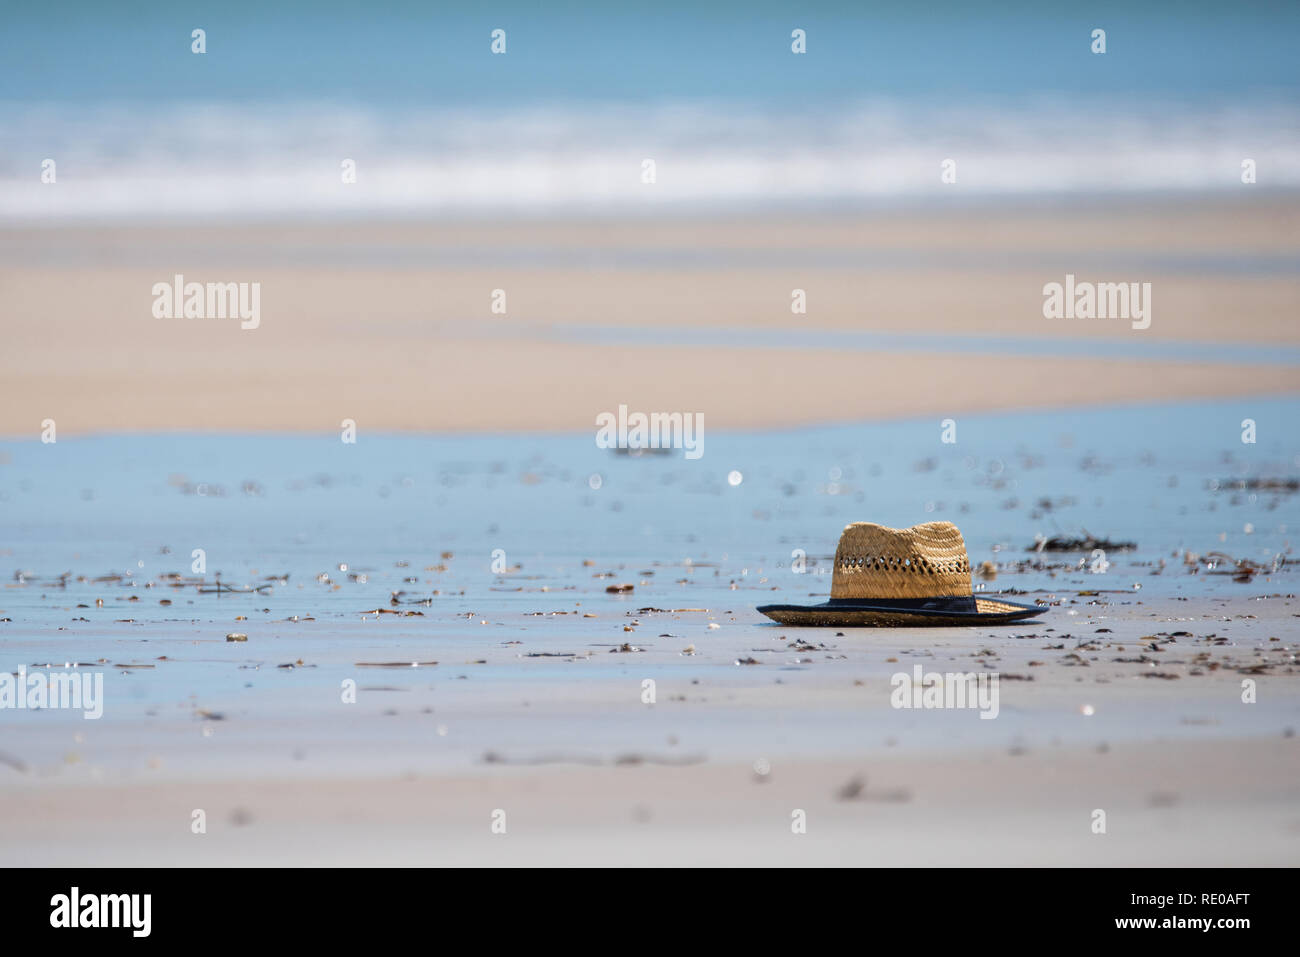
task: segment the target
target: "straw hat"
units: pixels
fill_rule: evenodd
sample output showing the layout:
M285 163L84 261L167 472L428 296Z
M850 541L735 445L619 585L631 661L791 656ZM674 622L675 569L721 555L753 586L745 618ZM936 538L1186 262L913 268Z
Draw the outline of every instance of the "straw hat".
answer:
M897 530L866 522L846 525L836 552L830 601L816 605L766 605L756 610L786 625L865 626L965 625L1008 622L1041 614L1045 608L972 595L970 564L960 530L950 522L933 522Z

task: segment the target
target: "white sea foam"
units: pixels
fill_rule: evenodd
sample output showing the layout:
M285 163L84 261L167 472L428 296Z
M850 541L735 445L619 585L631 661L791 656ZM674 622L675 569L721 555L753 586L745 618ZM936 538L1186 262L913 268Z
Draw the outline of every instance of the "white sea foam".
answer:
M320 103L196 104L159 107L0 104L5 147L0 154L0 218L7 220L359 214L401 215L547 214L752 208L904 198L1241 189L1241 161L1256 160L1259 188L1300 188L1300 105L1282 99L1230 101L1190 108L1170 103L1052 99L974 103L881 99L809 108L803 106L724 102L593 103L527 108L373 110ZM941 183L941 162L956 160L956 184ZM41 163L56 160L57 183L41 183ZM357 183L342 183L342 160L356 160ZM655 160L656 182L641 181L645 158Z

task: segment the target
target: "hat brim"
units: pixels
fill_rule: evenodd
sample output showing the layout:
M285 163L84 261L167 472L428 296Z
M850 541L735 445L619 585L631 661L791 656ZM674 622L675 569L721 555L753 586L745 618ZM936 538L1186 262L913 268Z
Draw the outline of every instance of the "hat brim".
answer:
M1036 605L1026 605L993 598L975 597L973 610L952 607L902 608L895 605L873 603L869 600L855 601L837 600L816 605L767 605L756 608L759 612L781 624L795 626L900 627L916 627L965 626L1006 623L1027 619L1044 613L1047 609Z

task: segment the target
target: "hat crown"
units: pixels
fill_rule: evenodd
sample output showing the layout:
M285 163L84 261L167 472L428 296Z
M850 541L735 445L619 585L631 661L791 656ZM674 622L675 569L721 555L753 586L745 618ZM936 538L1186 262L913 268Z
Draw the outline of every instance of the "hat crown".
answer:
M958 528L950 522L931 522L904 529L896 529L860 521L846 526L837 547L831 590L831 599L855 599L961 597L971 596L971 569L963 538Z

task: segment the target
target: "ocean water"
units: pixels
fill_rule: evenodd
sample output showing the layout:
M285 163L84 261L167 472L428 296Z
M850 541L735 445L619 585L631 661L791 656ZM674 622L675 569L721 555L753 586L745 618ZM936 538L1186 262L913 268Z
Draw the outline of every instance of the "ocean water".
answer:
M298 216L646 215L759 209L836 210L855 204L1007 197L1202 191L1230 195L1241 189L1242 158L1253 158L1261 190L1300 189L1300 103L1292 100L1201 105L1120 101L1082 104L1050 96L1034 104L994 98L977 103L895 98L792 107L764 102L660 101L621 104L569 102L479 110L451 107L389 108L327 103L171 103L146 109L118 104L0 104L7 147L0 159L0 218L15 221L178 217L268 218ZM39 180L45 158L56 160L57 184ZM957 162L957 183L941 182L941 162ZM343 160L355 161L356 183L342 183ZM654 184L642 181L645 160L654 162Z
M842 525L863 519L899 527L939 518L960 524L973 561L1033 559L1035 536L1089 533L1137 543L1137 550L1109 556L1113 571L1080 579L1167 592L1239 591L1227 577L1183 574L1177 553L1219 551L1266 564L1287 553L1300 522L1295 493L1236 490L1235 481L1300 475L1296 399L1258 399L962 417L955 444L942 444L938 419L750 433L704 431L703 456L689 461L680 450L632 457L596 447L593 432L573 435L362 435L353 446L332 435L145 434L67 437L50 446L26 440L0 445L0 539L11 582L51 583L61 576L122 576L109 591L136 595L153 577L170 572L240 587L274 583L255 603L295 612L386 603L396 589L422 598L440 588L439 607L455 613L522 600L509 589L523 582L532 602L541 587L591 586L591 576L614 566L629 575L658 566L660 579L699 574L700 562L717 563L710 589L769 579L746 603L756 603L772 585L794 595L828 588L825 573ZM17 623L65 622L36 598L39 587L7 591L4 609ZM1051 589L1054 571L1026 569L1012 579L1016 588ZM792 550L802 548L812 566L803 578L790 571ZM190 554L197 547L206 551L207 575L192 576ZM523 578L492 573L497 548ZM1255 421L1257 443L1243 444L1241 422ZM108 606L84 612L93 622L117 613ZM316 580L321 574L345 584L341 591ZM1162 558L1173 564L1165 574L1153 574ZM86 587L69 579L69 596ZM167 617L150 602L143 611Z
M652 10L623 11L578 4L496 6L491 10L403 3L372 11L345 4L293 4L270 11L254 6L133 5L129 12L65 3L62 17L6 9L0 44L0 220L53 222L90 218L497 215L614 212L625 215L780 207L837 209L849 204L1021 196L1240 190L1243 158L1256 161L1259 191L1300 188L1300 81L1293 53L1300 25L1295 5L1188 5L1140 13L1106 3L1068 12L1011 3L982 11L951 3L889 13L838 3L796 13L778 5L659 4ZM808 53L790 53L790 32L796 25L808 33ZM1091 30L1108 30L1105 55L1090 52ZM194 27L207 29L207 53L189 51ZM507 53L491 54L490 32L507 30ZM56 160L56 188L41 182L41 163ZM942 184L940 163L957 161L957 183ZM356 161L356 183L342 183L343 160ZM644 160L655 162L655 183L642 182Z
M222 98L252 101L329 96L406 104L533 102L564 98L629 101L665 95L776 99L831 98L846 94L989 93L1023 96L1041 92L1186 95L1241 94L1271 88L1294 92L1300 82L1293 53L1300 12L1293 3L1264 0L1142 5L1106 0L1079 5L1046 5L1020 0L983 4L936 0L923 8L830 1L796 7L774 0L684 2L671 0L644 7L558 0L544 5L508 0L491 5L403 0L365 7L343 0L291 0L273 5L237 0L217 6L192 0L147 0L112 9L90 0L59 0L43 7L7 6L2 13L0 93L5 98L63 100L125 99L150 102ZM207 30L207 59L191 54L191 30ZM506 55L490 56L491 31L507 31ZM807 54L791 54L792 29L807 31ZM1091 53L1093 29L1107 31L1106 54Z

